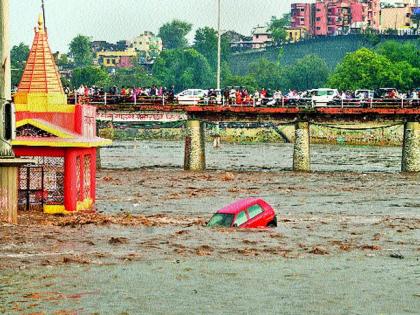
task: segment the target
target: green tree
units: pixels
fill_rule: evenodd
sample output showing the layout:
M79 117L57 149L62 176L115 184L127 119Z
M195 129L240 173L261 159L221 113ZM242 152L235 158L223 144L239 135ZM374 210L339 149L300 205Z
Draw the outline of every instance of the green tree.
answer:
M158 36L162 38L164 49L175 49L187 47L188 43L186 37L192 29L192 24L182 21L176 19L171 22L167 23L160 27Z
M217 31L210 27L205 27L203 28L199 28L196 32L194 40L194 48L204 56L205 56L212 68L215 69L217 68L217 58L218 42L218 38ZM230 54L230 46L229 42L227 38L222 36L221 39L221 55L222 61L228 61Z
M210 66L206 58L194 49L191 48L187 49L166 50L165 49L157 59L153 67L153 74L161 83L167 87L174 85L177 91L189 88L209 88L214 80L212 80L212 74Z
M69 55L74 59L74 63L76 67L84 67L89 66L93 64L93 52L91 46L91 41L89 37L81 35L79 35L73 39L70 44L70 48Z
M420 69L412 66L411 64L406 61L400 61L402 62L391 63L391 66L389 70L390 75L389 77L388 86L396 87L396 88L401 90L406 91L419 86L420 84Z
M74 66L73 65L70 61L67 54L61 54L57 61L57 66L61 69L70 69Z
M279 18L273 16L270 22L269 23L269 31L271 31L274 42L278 45L285 41L287 37L287 33L286 29L290 26L291 19L290 14L284 14L283 17Z
M110 76L108 84L103 87L108 88L112 86L127 87L146 87L154 85L160 85L160 81L156 78L150 75L146 72L144 68L140 67L134 67L132 68L124 68L117 69L114 75Z
M329 79L329 84L337 88L345 90L354 90L363 88L374 89L382 87L393 87L403 89L408 89L414 87L412 86L418 79L418 69L414 68L406 61L394 63L386 57L366 48L363 48L353 53L347 54L343 61L337 66L334 72Z
M72 88L76 88L83 84L83 85L92 86L92 85L105 86L109 83L109 77L107 72L103 69L98 67L92 66L86 66L88 67L77 68L73 71L72 80L71 78Z
M397 62L406 61L411 65L415 67L420 67L420 49L415 44L410 42L402 43L395 41L387 41L382 43L377 47L376 51L377 53L386 57L393 62Z
M63 87L72 87L71 81L66 78L67 77L61 76L61 82Z
M368 27L363 31L363 35L368 44L372 45L370 46L375 46L379 44L381 41L381 40L378 34L377 30L370 28L372 27Z
M224 80L224 85L226 86L243 87L247 89L250 93L252 93L259 88L257 81L256 81L254 76L247 74L249 75L241 76L235 76L233 75L229 77Z
M11 55L12 81L12 86L14 86L18 85L21 79L29 54L30 50L28 46L23 43L18 44L20 45L16 45L12 47L11 51Z
M288 67L285 71L284 76L288 83L287 86L292 89L305 90L322 87L326 83L329 74L329 70L325 60L316 55L311 54L304 57L296 61L296 63Z
M257 84L258 88L272 89L272 90L281 88L284 86L282 77L282 73L280 67L275 63L268 60L264 58L262 58L251 64L250 63L248 75L252 76Z

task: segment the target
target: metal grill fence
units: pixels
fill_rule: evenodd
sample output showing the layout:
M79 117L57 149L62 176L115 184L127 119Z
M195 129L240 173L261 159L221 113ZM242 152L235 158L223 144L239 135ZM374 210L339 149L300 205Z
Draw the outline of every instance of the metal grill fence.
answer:
M42 210L44 205L60 205L64 204L64 158L60 157L32 157L34 164L20 167L19 172L19 210Z

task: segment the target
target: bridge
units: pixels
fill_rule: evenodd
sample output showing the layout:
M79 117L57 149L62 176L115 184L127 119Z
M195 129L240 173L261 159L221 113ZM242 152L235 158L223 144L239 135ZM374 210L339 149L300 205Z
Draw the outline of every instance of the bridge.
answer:
M372 102L368 104L334 104L323 107L312 107L310 103L302 105L286 105L278 107L269 107L222 105L215 104L211 105L200 104L188 105L154 103L136 104L97 104L98 118L112 123L116 121L123 122L138 121L142 119L159 121L159 118L175 121L186 120L187 135L185 139L185 148L184 169L194 171L201 171L206 168L205 155L205 123L232 122L251 122L289 124L295 126L295 135L293 161L293 170L306 172L311 170L310 161L310 127L312 123L333 125L347 123L367 123L378 122L398 124L404 125L404 136L402 162L402 172L420 172L420 105L418 99L414 102L395 100L392 101Z

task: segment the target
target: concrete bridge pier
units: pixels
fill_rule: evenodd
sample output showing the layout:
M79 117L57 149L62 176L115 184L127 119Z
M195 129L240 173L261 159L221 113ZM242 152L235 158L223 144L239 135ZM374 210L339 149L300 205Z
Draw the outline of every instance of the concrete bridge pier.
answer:
M300 172L310 172L310 122L297 122L295 125L295 139L293 159L293 171Z
M101 156L101 149L98 147L96 150L96 166L97 170L98 170L102 169Z
M420 172L420 122L406 122L404 128L404 140L403 144L402 165L402 172Z
M201 171L205 170L206 166L205 159L205 123L198 120L188 120L186 124L187 132L185 140L184 169L188 171Z

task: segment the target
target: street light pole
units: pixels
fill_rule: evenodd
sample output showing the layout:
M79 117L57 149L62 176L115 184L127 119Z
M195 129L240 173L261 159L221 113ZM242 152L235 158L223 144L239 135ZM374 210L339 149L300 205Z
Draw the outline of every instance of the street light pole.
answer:
M9 142L11 140L13 132L13 108L11 104L11 77L10 66L9 29L9 0L1 0L0 3L0 221L16 224L17 222L18 188L17 184L19 160L14 158L12 148Z
M217 65L217 89L220 89L221 85L221 0L218 0L218 38Z
M10 62L9 39L9 0L1 0L0 3L0 64L1 68L0 75L0 98L2 102L11 100L11 83Z
M6 131L7 128L5 123L7 118L6 107L6 103L11 101L11 79L9 37L9 0L1 0L0 3L0 159L5 158L14 157L13 152L6 136L7 132Z

